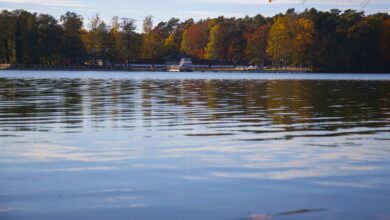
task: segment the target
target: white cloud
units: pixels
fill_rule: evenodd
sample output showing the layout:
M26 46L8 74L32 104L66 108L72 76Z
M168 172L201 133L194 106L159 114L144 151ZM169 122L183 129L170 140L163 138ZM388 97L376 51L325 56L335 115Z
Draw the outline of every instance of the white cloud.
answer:
M66 7L77 8L85 8L89 6L86 2L74 0L0 0L0 2L10 3L21 4L32 4L37 5L56 6Z
M249 13L231 12L213 11L180 11L179 14L180 17L190 18L199 19L209 18L213 18L221 16L228 17L244 17L247 15L254 15Z
M321 0L306 0L308 1L302 0L275 0L271 3L268 2L268 0L195 0L199 2L218 3L228 4L247 5L255 5L276 4L300 4L304 3L308 4L341 5L348 5L365 4L366 0L325 0L327 1ZM377 0L374 2L370 2L372 1L368 2L372 4L383 3L388 3L388 0Z

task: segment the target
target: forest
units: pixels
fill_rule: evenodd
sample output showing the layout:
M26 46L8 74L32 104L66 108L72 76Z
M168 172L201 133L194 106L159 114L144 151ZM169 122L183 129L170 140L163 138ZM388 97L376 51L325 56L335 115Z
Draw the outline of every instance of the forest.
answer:
M135 20L130 18L120 18L116 16L108 23L102 20L97 14L88 20L73 12L67 12L58 19L50 15L33 13L24 10L2 11L0 15L0 63L19 64L81 64L96 65L98 60L102 60L104 65L136 63L163 63L168 56L182 54L192 57L195 63L247 64L270 67L301 67L310 68L318 72L390 72L390 17L386 12L368 15L361 11L349 10L342 11L335 9L328 11L319 11L315 9L307 9L302 12L297 12L292 8L283 13L270 17L259 15L253 17L233 18L218 17L199 20L189 19L181 22L177 17L155 25L152 16L148 16L143 20L142 30L138 31Z

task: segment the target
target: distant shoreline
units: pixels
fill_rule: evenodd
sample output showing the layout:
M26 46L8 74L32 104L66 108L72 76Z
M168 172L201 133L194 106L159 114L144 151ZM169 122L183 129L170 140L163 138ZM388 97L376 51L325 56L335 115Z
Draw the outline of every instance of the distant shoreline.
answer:
M108 71L131 72L169 72L169 65L161 64L144 64L122 65L114 65L102 67L98 66L72 65L48 65L32 64L30 65L10 65L6 67L0 68L0 70L15 70L22 71L20 70L33 71ZM194 65L191 69L191 71L182 71L185 72L228 72L261 73L315 73L309 68L285 67L276 68L254 69L250 69L249 66L228 66L218 65L202 66Z
M295 74L363 74L390 74L386 72L375 72L371 73L363 72L313 72L293 70L195 70L191 72L198 73L233 73L231 74L238 73L254 73L259 74L263 73L267 74L271 73L280 74L286 74L290 73ZM88 69L0 69L0 71L42 71L53 72L57 71L66 72L87 72L91 71L102 72L129 72L127 73L136 72L147 72L151 73L155 72L176 73L178 74L183 73L192 73L190 72L171 72L166 70L162 70L154 69L156 70L136 69L129 69L125 70L121 69L97 68L90 68Z

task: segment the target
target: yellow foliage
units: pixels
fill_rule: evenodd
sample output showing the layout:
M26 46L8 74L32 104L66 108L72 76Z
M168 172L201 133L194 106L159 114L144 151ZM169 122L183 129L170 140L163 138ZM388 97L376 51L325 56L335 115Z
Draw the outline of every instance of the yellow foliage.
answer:
M217 24L213 26L210 32L209 41L206 48L205 49L205 55L204 55L206 59L219 59L223 50L223 38L223 34L221 28L221 26Z
M277 17L274 24L271 28L268 39L267 53L272 57L276 65L287 65L289 64L300 65L304 62L309 48L312 43L314 36L315 31L313 22L310 20L302 18L298 18L294 16L286 16L282 17Z
M309 49L313 41L315 32L314 25L313 21L306 19L302 18L297 20L296 24L294 25L295 29L295 39L294 39L292 44L293 52L292 56L293 60L293 64L297 65L301 65L304 60Z
M174 35L172 34L168 36L169 37L165 39L164 43L164 47L169 47L173 45L175 45L174 39Z
M279 17L277 18L276 18L275 22L271 28L268 39L267 53L277 62L282 63L286 63L290 56L291 50L292 38L289 32L290 32L291 27L288 26L290 26L289 19L286 17Z

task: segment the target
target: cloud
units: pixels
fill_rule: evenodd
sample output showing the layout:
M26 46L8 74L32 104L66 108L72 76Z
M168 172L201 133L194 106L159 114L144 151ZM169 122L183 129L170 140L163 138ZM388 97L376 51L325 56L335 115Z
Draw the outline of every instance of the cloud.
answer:
M36 5L55 6L67 7L76 8L85 8L90 6L86 3L86 2L74 0L0 0L0 2L10 3L19 4L32 4Z
M244 17L247 15L254 15L250 13L231 12L215 11L180 11L179 13L180 17L191 18L197 19L212 18L221 16L230 17Z
M79 147L69 146L64 145L46 144L34 144L30 145L10 145L9 147L2 149L2 154L0 158L0 162L27 162L28 160L33 161L49 161L68 160L72 161L95 162L102 162L113 161L128 160L135 159L137 153L134 152L130 153L124 153L124 151L120 149L116 149L109 148L104 150L102 149L98 151L86 151ZM75 168L61 171L67 171L71 172L82 171L90 169L91 170L110 170L115 168L111 167L92 167L90 168Z
M41 170L44 172L56 172L54 173L61 172L75 172L92 171L105 171L114 170L117 168L110 166L97 166L95 167L79 167L69 168L53 169Z
M303 4L301 3L312 4L333 5L351 5L364 4L368 1L362 0L325 0L327 1L321 0L306 0L308 1L300 0L273 0L272 4L283 4L287 5L296 4ZM228 4L247 5L261 5L270 4L267 0L195 0L199 2L218 3ZM388 0L377 0L374 2L368 2L373 4L382 3L388 3Z

